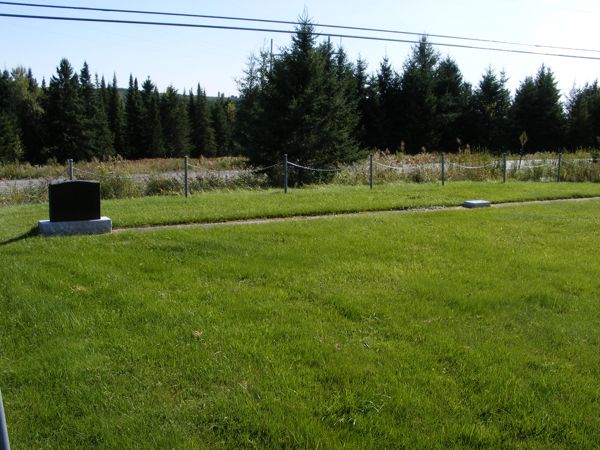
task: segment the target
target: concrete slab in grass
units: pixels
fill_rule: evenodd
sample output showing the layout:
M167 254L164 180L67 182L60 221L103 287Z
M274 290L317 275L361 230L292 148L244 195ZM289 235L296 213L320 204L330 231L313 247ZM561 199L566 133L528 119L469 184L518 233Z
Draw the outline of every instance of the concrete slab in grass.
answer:
M464 208L473 208L488 207L492 206L490 202L485 200L468 200L463 203Z
M93 220L69 221L58 221L42 220L38 222L39 229L42 235L47 236L62 236L73 235L110 233L112 230L112 220L107 217L103 216L99 219Z

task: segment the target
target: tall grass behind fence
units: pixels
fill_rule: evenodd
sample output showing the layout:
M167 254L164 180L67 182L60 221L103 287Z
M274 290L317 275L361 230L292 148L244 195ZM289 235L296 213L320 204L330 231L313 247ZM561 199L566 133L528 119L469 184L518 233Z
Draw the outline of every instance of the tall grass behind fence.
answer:
M503 180L504 174L504 160L510 161L510 158L501 156L497 157L484 153L477 153L473 154L464 153L460 154L452 154L446 155L446 163L445 167L446 173L445 177L447 182L458 181L482 181Z
M413 155L409 155L391 154L387 152L378 152L373 155L373 183L380 184L396 182L435 182L440 180L441 170L439 166L440 162L440 156L432 153ZM356 185L370 183L371 169L369 162L363 160L344 167L333 179L333 183Z
M182 158L149 158L137 160L127 160L120 157L115 157L105 161L92 160L88 161L80 161L75 163L75 168L90 172L129 174L154 174L159 175L166 172L181 171L182 167ZM68 164L61 164L51 160L43 165L33 165L28 162L5 163L0 165L0 180L37 179L54 179L65 176ZM229 157L207 158L201 157L193 160L200 166L212 170L224 170L244 168L247 160L243 157Z
M80 179L95 180L100 182L102 199L117 198L128 198L158 195L184 195L185 177L181 166L179 172L168 172L160 174L130 174L126 175L114 173L106 174L75 170L75 178ZM190 165L188 174L187 185L190 193L197 193L205 191L218 190L254 189L268 187L268 177L264 174L255 174L245 170L216 170Z
M43 203L48 201L48 182L44 182L43 184L34 185L30 185L22 187L10 187L7 189L0 191L0 207L14 205L38 203Z
M73 179L99 180L101 187L101 196L105 199L161 195L186 195L185 186L191 194L212 190L257 189L283 185L286 171L291 179L302 180L302 174L311 174L310 181L350 185L377 185L402 182L415 183L466 181L527 181L550 182L561 181L584 182L600 182L600 159L597 152L580 151L572 154L538 153L524 156L516 155L494 156L487 153L464 153L443 155L432 153L414 155L392 154L385 152L376 152L368 159L337 167L310 167L296 160L274 161L272 165L260 168L247 167L243 158L146 160L132 161L117 159L106 162L94 162L78 163L73 166ZM69 179L68 167L56 164L39 168L26 164L20 165L11 164L0 167L0 205L47 202L47 186L50 182ZM43 174L44 176L22 182L11 177L21 174Z
M579 182L577 181L600 182L600 161L592 159L563 159L561 167L561 179L564 181Z
M446 182L459 181L501 181L505 180L550 182L559 181L588 182L600 182L600 158L592 158L588 152L580 152L573 154L539 153L523 156L516 154L495 156L485 153L446 154L444 164L444 176ZM373 177L375 185L393 182L436 182L442 180L442 163L440 154L401 155L378 152L373 155ZM368 161L360 161L347 167L335 176L333 181L342 184L369 184L370 170Z

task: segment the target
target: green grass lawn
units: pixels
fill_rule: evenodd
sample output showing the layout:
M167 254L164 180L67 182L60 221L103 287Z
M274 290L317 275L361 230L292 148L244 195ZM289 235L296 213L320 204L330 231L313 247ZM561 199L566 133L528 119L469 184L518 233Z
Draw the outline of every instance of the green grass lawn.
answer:
M149 225L223 221L243 219L343 213L350 212L402 209L420 207L462 205L463 200L481 198L496 202L509 202L561 198L600 196L600 183L567 183L511 182L506 184L485 182L454 182L443 186L439 184L389 184L378 186L371 192L367 186L351 186L329 185L300 189L290 189L286 195L280 189L247 191L216 191L196 194L186 199L182 196L162 196L102 201L102 214L110 217L115 227L128 227ZM37 225L37 220L48 218L48 208L46 204L0 207L0 241L13 238L29 231Z
M374 448L594 448L600 440L600 263L599 252L600 200L587 202L324 219L316 221L59 238L26 237L10 241L28 229L42 209L27 207L0 209L2 241L0 252L0 381L13 448ZM105 202L107 211L122 227L145 223L219 220L251 216L247 202L257 205L257 216L308 213L310 191L295 191L284 198L275 193L258 193L258 201L249 193L223 194L212 197L146 199L145 205L164 205L146 214L135 209L136 201ZM462 202L462 195L499 201L523 199L517 196L559 195L558 191L534 194L529 188L568 189L569 185L522 185L519 192L466 184L449 190L412 191L413 195L373 194L373 203L395 207ZM344 210L340 192L316 191L323 213L326 204ZM594 185L571 185L571 195L593 194Z

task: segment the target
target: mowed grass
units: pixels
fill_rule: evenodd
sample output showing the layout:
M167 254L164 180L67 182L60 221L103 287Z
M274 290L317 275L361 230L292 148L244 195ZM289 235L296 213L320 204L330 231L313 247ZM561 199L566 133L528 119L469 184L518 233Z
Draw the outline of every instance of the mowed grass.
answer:
M326 219L314 221L47 239L35 235L0 246L0 382L14 448L405 448L594 448L600 440L600 263L599 252L600 200L584 202Z
M220 191L195 194L187 198L180 196L164 196L102 201L102 214L111 217L116 228L167 224L202 223L246 219L328 214L368 211L404 209L437 206L457 206L469 199L485 199L494 202L511 202L531 200L600 196L600 183L554 183L514 182L506 183L474 182L453 182L444 185L432 183L418 184L405 183L378 185L371 192L367 186L329 185L290 190L285 195L281 189L238 191ZM0 241L13 238L29 231L36 226L38 220L48 218L48 204L38 204L0 208Z

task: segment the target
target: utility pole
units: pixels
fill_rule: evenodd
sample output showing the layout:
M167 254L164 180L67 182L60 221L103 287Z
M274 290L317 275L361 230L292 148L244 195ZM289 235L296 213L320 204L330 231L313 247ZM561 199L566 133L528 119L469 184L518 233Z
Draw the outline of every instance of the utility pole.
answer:
M270 42L270 58L269 69L269 73L273 72L272 71L273 65L273 40L271 37Z
M10 446L7 429L5 417L1 390L0 393L0 450L10 450Z

